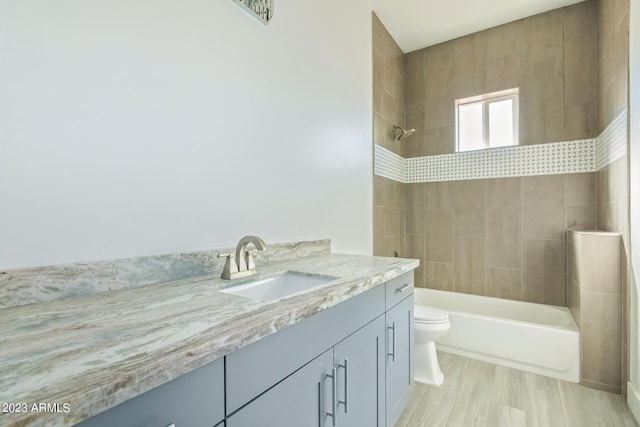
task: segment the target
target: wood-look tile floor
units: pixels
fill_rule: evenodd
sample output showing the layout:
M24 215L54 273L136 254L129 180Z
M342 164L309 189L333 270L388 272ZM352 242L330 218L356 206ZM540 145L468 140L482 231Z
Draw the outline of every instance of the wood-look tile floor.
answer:
M460 427L475 426L498 427L542 426L555 427L638 427L626 403L621 396L588 388L580 385L446 353L438 352L439 363L446 379L441 387L435 388L416 383L414 395L395 427Z

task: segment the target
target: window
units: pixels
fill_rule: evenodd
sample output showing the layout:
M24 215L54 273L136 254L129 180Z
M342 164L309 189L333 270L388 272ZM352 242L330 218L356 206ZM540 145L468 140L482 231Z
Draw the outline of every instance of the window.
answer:
M518 88L462 99L456 100L456 152L467 151L506 146L518 145Z

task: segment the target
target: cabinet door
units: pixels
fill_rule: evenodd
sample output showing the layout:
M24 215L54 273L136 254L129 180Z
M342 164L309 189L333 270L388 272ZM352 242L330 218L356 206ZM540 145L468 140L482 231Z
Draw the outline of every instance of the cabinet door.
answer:
M226 422L227 427L253 427L257 426L266 427L328 427L332 425L332 418L326 414L332 412L332 391L336 385L335 379L326 376L332 373L333 361L333 350L330 349L240 409L229 417Z
M372 427L385 425L384 405L385 381L384 371L385 329L385 315L374 320L338 344L334 348L334 365L337 369L337 425L347 427Z
M387 338L386 361L386 414L387 426L393 426L406 406L413 391L413 348L414 334L413 315L414 307L413 294L399 303L386 313Z

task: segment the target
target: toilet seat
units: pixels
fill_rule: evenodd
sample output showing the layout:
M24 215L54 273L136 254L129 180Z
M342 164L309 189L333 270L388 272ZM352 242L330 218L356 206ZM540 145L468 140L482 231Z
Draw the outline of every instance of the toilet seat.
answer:
M432 307L420 305L416 305L414 308L414 322L422 324L436 324L447 323L449 319L448 313L442 310Z

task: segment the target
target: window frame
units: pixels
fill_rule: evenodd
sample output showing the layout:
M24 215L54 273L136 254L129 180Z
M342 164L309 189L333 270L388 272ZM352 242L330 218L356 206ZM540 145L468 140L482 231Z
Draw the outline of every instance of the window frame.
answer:
M455 100L456 152L465 152L515 146L519 146L519 87L505 90ZM482 103L482 148L470 150L460 150L460 131L459 108L463 105ZM503 101L508 99L512 99L512 120L513 144L504 146L490 146L490 123L489 108L492 103Z

